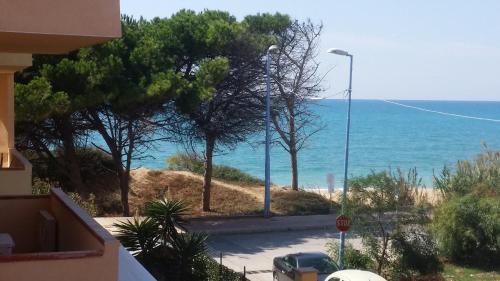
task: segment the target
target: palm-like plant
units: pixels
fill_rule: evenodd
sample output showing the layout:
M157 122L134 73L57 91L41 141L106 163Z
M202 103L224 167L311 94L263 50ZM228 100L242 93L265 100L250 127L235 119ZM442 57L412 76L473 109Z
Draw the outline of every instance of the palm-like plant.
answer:
M124 222L113 225L118 228L118 233L117 237L128 250L132 252L146 267L152 274L160 280L164 280L164 276L169 276L169 280L205 280L204 275L206 272L204 264L207 251L205 242L208 236L201 234L196 234L180 233L177 229L183 227L187 222L184 217L187 213L187 206L181 201L169 200L165 199L147 203L145 207L146 219L135 218L131 221Z
M176 238L178 235L177 227L183 227L187 222L184 217L187 215L187 208L184 202L176 200L169 200L163 197L163 199L147 203L145 207L145 215L147 216L157 224L161 242L164 246L171 242L171 240Z
M175 270L174 274L178 275L183 280L206 280L204 274L206 274L205 265L205 261L207 250L206 242L207 238L207 234L191 233L185 233L178 236L172 241L171 254L171 264L175 264Z
M117 229L118 234L117 237L123 245L125 247L137 257L144 259L149 256L149 255L158 244L159 237L157 231L157 224L150 218L141 219L134 217L133 221L127 220L128 221L114 224Z

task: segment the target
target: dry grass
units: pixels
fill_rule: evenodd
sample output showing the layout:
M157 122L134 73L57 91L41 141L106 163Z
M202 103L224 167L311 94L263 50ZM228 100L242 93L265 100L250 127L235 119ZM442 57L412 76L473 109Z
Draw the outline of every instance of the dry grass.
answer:
M132 171L131 188L129 199L131 214L142 215L145 203L164 197L184 201L188 206L190 216L225 216L262 214L263 209L264 195L264 187L260 185L239 184L217 180L212 180L211 204L212 212L202 212L201 207L202 184L203 180L202 176L185 171L151 170L142 168ZM296 215L325 214L336 208L337 204L314 192L306 191L295 191L285 188L272 186L271 211L278 215ZM111 184L106 187L95 189L98 216L121 216L120 192L116 184Z
M318 193L300 190L296 191L285 189L280 190L273 190L271 198L272 210L275 213L282 215L300 215L323 214L327 214L338 208L338 204L328 200L328 199Z
M241 215L254 214L260 211L262 205L256 197L244 192L226 186L215 182L212 185L211 202L212 211L208 213L201 212L202 179L197 176L185 172L149 170L141 169L133 173L132 190L130 197L130 204L132 212L142 213L142 209L145 203L166 196L171 199L182 200L188 205L190 215L196 216L205 215Z
M166 196L172 199L183 200L189 207L190 216L224 216L261 214L263 207L264 186L260 185L239 184L217 180L212 180L212 195L211 200L212 212L201 212L202 176L187 171L153 170L143 168L132 171L131 190L129 198L131 213L141 215L145 203ZM332 196L333 202L329 200L330 196L325 190L313 189L306 191L301 190L296 191L286 188L272 186L271 211L278 215L299 215L324 214L337 210L341 192L337 191ZM112 182L106 181L90 192L95 193L98 216L121 216L120 194L116 180ZM420 197L427 201L435 204L439 199L439 194L436 190L424 189Z

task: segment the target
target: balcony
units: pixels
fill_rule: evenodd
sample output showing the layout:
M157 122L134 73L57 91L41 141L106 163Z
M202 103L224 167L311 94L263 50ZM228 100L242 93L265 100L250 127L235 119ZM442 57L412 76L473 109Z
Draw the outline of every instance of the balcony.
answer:
M104 42L121 36L119 0L48 0L24 1L0 0L0 52L15 53L33 53L50 54L65 53L82 47Z
M84 212L59 189L53 189L49 195L37 196L0 196L0 233L7 234L11 237L14 243L11 254L0 255L0 280L5 281L60 280L81 280L110 281L118 280L120 243Z

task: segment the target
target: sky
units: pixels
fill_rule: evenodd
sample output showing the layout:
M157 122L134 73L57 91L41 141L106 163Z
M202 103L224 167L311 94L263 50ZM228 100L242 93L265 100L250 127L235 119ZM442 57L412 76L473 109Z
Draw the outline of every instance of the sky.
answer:
M324 82L325 91L323 97L341 98L338 93L347 88L349 68L348 58L325 53L327 49L333 47L343 49L354 55L353 80L353 99L440 100L467 100L500 101L500 18L497 14L500 10L500 1L494 0L470 1L462 0L430 0L412 1L390 0L301 0L121 0L121 13L149 19L156 17L168 17L182 9L201 11L205 9L214 9L228 11L240 20L247 15L259 13L285 13L298 20L310 19L316 23L322 23L324 27L321 39L319 59L323 72L333 68L328 74Z

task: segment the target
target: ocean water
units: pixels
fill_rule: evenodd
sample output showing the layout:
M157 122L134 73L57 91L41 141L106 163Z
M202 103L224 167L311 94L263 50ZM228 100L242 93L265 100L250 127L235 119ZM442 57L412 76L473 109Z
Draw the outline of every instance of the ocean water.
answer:
M352 100L352 112L349 169L349 177L365 175L373 171L400 168L404 170L415 167L426 186L432 186L433 173L439 173L444 165L453 165L458 159L471 159L482 151L482 143L486 143L490 149L500 149L500 122L465 118L414 109L376 100ZM323 100L312 101L311 107L319 117L318 121L325 125L324 129L313 136L299 154L299 184L305 188L323 188L327 187L326 178L328 173L333 173L335 177L335 187L341 187L343 180L344 155L347 100ZM248 143L240 143L236 148L219 151L214 159L215 163L233 166L258 177L264 178L264 133L249 138ZM490 119L500 119L500 102L427 101L397 101L402 104L437 111ZM274 145L271 150L271 182L281 185L289 185L291 180L288 154L278 145ZM150 151L150 159L134 162L134 166L161 169L166 167L165 161L168 157L185 150L181 145L166 142L158 144L156 148Z

